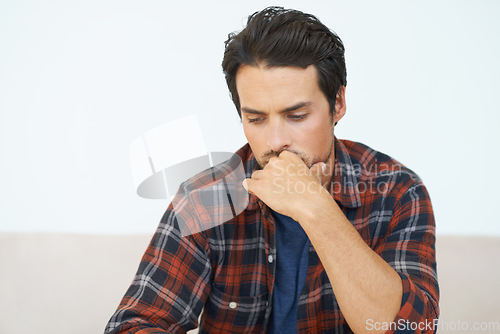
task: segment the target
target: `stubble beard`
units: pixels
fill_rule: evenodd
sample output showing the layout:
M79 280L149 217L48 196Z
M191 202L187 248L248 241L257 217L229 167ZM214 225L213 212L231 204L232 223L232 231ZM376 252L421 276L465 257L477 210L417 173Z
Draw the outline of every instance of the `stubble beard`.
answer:
M326 158L322 159L318 156L311 158L305 153L289 149L285 149L279 152L273 151L272 150L264 153L257 159L256 159L260 169L264 169L267 164L272 157L278 157L281 152L286 151L292 152L300 157L306 165L310 168L315 164L319 162L323 162L327 164L333 152L334 148L334 137L333 132L330 139L330 147L329 152Z

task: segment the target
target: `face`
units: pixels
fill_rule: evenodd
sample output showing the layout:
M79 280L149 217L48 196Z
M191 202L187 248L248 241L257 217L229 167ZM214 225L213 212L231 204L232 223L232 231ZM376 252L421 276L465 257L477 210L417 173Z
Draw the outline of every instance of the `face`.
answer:
M319 161L325 162L329 167L333 166L334 158L333 124L345 114L344 91L343 87L337 98L336 112L332 118L328 101L326 97L319 87L317 71L313 65L305 69L297 67L271 67L243 65L239 69L236 76L236 84L240 102L243 127L247 139L260 166L264 168L271 157L279 155L284 149L298 154L308 167Z

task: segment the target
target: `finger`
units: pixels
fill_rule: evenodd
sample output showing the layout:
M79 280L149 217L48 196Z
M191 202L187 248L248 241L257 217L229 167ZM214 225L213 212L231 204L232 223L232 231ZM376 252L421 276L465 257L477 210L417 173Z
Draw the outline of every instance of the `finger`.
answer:
M310 169L312 174L316 176L320 181L323 174L324 175L326 171L326 164L323 162L320 162L313 164Z
M298 155L295 153L285 150L279 154L279 158L285 159L293 161L297 161L297 159L301 161L302 161L302 158Z
M265 172L262 170L257 170L252 173L251 179L258 180L256 179L261 179L262 175Z
M242 182L242 184L246 191L252 194L254 193L251 190L251 189L253 185L254 180L250 179L244 179Z
M292 162L297 165L299 166L303 166L304 167L309 168L302 156L296 153L288 151L282 151L279 157L287 161Z
M280 158L278 157L271 157L268 162L266 166L266 167L268 166L272 166L278 162L279 160L280 162Z

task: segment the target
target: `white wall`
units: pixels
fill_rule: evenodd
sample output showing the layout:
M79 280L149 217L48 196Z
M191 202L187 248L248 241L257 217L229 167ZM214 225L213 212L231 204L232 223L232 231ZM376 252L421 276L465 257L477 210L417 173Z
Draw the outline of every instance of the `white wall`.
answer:
M129 164L128 149L133 140L148 130L184 115L197 113L209 151L233 151L245 143L239 121L227 91L220 66L225 40L230 31L242 29L246 16L269 5L285 2L251 1L185 1L172 4L167 1L48 1L3 0L0 4L0 231L22 232L131 233L152 233L166 207L166 201L141 199L135 193ZM495 94L499 87L500 67L500 49L498 41L500 4L493 1L367 1L337 1L287 1L285 5L313 13L341 36L347 48L348 84L347 91L348 113L336 129L337 137L361 141L401 161L420 175L430 191L440 234L500 234L499 218L494 214L499 201L498 155L500 110Z

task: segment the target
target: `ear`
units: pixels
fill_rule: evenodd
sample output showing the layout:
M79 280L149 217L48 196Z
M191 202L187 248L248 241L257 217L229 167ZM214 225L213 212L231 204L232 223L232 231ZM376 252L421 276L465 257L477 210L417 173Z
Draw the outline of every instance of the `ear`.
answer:
M342 119L346 112L345 91L345 86L342 86L339 91L336 97L335 106L334 123L338 122L341 118Z

